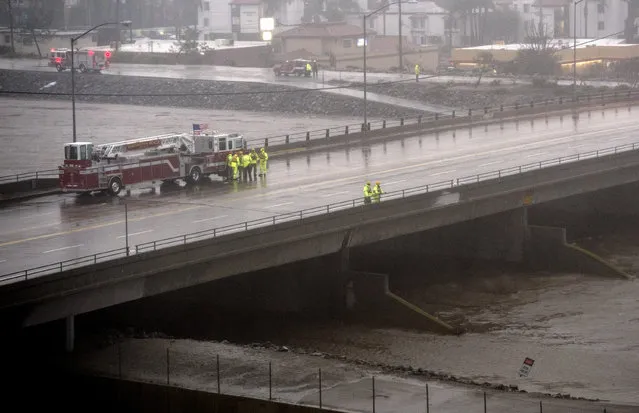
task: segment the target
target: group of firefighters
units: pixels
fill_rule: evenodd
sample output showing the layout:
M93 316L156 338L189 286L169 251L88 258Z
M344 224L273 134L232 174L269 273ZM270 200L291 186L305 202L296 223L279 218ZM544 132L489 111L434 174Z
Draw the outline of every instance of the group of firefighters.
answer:
M371 189L371 183L367 181L363 189L364 194L364 198L365 204L369 204L373 202L377 203L380 202L381 196L384 192L382 191L380 182L378 180Z
M227 170L227 181L236 180L247 182L250 181L257 180L257 167L259 162L260 173L259 174L260 177L266 177L267 167L268 155L264 148L261 147L258 154L254 148L249 152L238 151L238 152L228 154L226 162Z

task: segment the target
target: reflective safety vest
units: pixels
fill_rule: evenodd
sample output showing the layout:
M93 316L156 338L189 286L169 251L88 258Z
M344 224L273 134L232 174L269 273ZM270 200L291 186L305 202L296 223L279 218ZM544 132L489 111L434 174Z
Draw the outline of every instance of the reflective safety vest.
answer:
M241 159L241 166L246 168L247 167L250 165L250 157L248 154L244 154Z
M255 152L251 152L250 157L250 162L252 165L256 165L257 164L258 156Z
M239 158L237 154L234 154L232 158L231 165L232 166L238 166L239 162Z
M227 156L227 160L226 161L228 166L231 166L233 159L233 155L229 153Z
M263 162L267 161L268 159L268 155L265 151L261 151L259 155L260 161Z
M419 65L415 65L415 74L418 75L420 74L420 69Z
M372 190L370 186L371 185L365 185L363 189L364 195L366 198L370 198L372 194Z

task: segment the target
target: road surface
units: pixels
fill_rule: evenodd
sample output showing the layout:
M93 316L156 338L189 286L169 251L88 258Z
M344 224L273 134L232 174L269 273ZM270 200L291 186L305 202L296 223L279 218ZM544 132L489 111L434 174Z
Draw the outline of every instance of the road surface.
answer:
M498 124L411 138L367 147L333 150L271 161L268 178L245 184L225 184L217 180L193 190L160 189L158 194L142 191L114 198L106 196L80 197L71 194L41 198L0 210L0 275L122 247L126 244L124 204L128 203L128 237L130 246L163 238L304 209L360 197L364 181L380 180L386 192L449 180L470 175L633 142L639 142L635 109L608 110L586 114L575 124L569 116L514 123Z
M326 88L325 92L361 99L365 98L362 90L339 88L326 84L329 80L338 80L342 78L342 72L334 72L326 71L317 81L302 77L276 77L271 69L259 68L248 68L217 66L166 65L124 64L114 64L110 70L104 70L104 74L113 75L205 80L212 80L234 82L253 82L274 84L309 89ZM430 104L373 93L369 91L366 100L435 113L451 113L455 108L442 105ZM47 60L23 59L0 59L0 69L17 70L54 71L55 69L47 66ZM344 72L344 80L353 81L357 79L363 80L362 74L355 72ZM386 74L370 74L369 82L387 81ZM414 77L394 75L390 75L393 81L414 81Z

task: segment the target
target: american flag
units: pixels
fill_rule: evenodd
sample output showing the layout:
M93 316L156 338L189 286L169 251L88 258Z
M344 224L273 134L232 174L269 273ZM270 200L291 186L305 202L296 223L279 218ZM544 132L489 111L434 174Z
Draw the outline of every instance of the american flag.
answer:
M193 134L195 135L199 135L204 131L208 129L208 124L193 124Z

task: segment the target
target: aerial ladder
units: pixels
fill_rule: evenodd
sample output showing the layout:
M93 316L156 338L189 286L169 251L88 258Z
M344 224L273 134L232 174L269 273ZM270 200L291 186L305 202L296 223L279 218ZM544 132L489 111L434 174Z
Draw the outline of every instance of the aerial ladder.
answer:
M178 151L189 153L194 153L195 148L194 144L195 140L191 134L185 133L170 133L161 135L134 139L106 144L97 145L95 153L100 159L115 159L123 155L134 156L139 156L149 151L165 151L169 152ZM206 131L203 136L214 134L214 131Z

